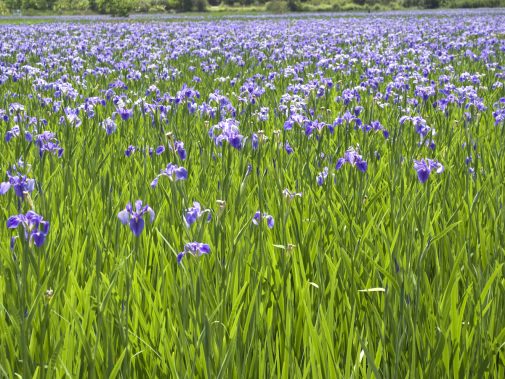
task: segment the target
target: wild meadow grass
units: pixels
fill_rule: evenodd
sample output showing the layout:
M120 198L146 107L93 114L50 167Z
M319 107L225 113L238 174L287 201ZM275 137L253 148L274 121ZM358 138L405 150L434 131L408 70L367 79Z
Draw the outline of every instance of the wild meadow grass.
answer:
M461 12L444 17L397 17L312 18L280 17L273 19L136 23L53 23L0 26L0 175L0 220L0 377L85 377L338 378L505 377L505 213L503 209L505 172L505 14L497 10L494 14Z

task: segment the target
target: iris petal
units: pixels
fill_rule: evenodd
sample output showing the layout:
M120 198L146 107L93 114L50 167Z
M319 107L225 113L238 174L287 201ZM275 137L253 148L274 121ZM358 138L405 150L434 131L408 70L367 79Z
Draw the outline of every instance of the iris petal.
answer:
M0 184L0 195L5 195L3 194L7 193L11 186L12 185L8 182L3 182L1 183Z
M199 253L206 254L210 253L210 246L208 244L202 243L201 243L198 250L201 252Z
M7 228L14 229L18 227L20 223L22 223L23 220L18 216L11 216L7 221Z
M267 225L271 230L274 226L274 218L270 215L268 215L267 218Z
M40 247L44 243L46 236L47 235L41 232L36 232L38 233L33 233L32 236L35 246Z
M417 172L419 181L422 183L424 183L428 180L430 172L430 171L423 169L422 169Z
M129 213L126 209L118 213L118 217L122 224L125 225L127 224L130 218L130 214Z
M180 264L183 257L184 257L185 253L183 252L179 253L177 256L177 260L178 264Z
M155 218L155 214L154 210L150 207L148 207L147 210L148 214L149 212L150 218L150 222L153 222Z
M130 224L130 228L135 236L138 238L143 230L145 222L144 221L142 218L131 218L130 221L129 226Z

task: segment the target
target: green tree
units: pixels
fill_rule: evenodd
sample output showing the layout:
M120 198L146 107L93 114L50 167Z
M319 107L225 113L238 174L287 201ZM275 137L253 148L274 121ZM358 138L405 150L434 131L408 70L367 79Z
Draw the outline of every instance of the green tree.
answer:
M21 8L21 0L3 0L3 2L8 9L11 10L16 10Z
M113 16L124 17L128 17L129 13L133 8L133 0L96 0L96 12L102 13L109 14Z
M430 9L439 8L440 4L440 0L425 0L424 5L424 7Z
M90 5L88 0L58 0L53 4L53 9L59 11L73 10L77 10L81 11L89 9Z
M21 4L21 8L24 9L44 10L48 10L47 3L45 0L22 0Z
M193 4L195 9L200 12L203 12L207 10L207 0L193 0Z
M188 12L192 10L193 5L193 1L191 0L180 0L179 6L179 10L180 10L184 12Z
M5 15L9 14L9 10L6 5L2 0L0 0L0 15Z

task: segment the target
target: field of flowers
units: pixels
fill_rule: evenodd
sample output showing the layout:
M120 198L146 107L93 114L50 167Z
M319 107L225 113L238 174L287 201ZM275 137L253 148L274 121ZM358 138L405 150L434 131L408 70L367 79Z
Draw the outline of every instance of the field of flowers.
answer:
M0 377L49 378L209 377L214 378L364 378L505 377L505 27L505 10L491 13L408 14L373 17L261 17L244 19L113 22L66 22L0 26Z

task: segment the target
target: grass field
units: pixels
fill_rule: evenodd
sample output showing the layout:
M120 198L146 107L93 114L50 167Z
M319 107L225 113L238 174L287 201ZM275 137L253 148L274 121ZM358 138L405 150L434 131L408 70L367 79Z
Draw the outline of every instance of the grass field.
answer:
M73 21L13 25L3 19L0 34L0 377L172 378L432 378L436 377L505 378L505 190L505 11L491 11L381 15L372 17L299 17L289 16L141 22Z

